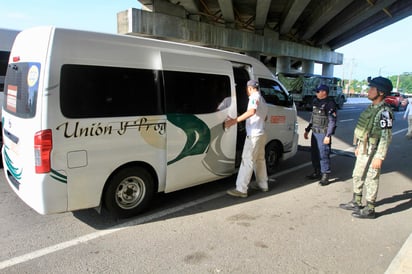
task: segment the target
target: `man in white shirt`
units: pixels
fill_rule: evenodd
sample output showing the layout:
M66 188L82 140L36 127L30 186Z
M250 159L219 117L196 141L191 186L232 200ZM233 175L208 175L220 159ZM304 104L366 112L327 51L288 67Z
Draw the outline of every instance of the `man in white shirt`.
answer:
M228 119L225 123L225 127L228 128L238 123L246 120L246 132L247 134L242 154L242 160L236 182L236 188L227 191L227 194L232 196L245 198L248 196L247 191L253 173L255 170L255 173L257 188L264 192L268 191L268 179L265 158L265 146L266 142L265 125L265 121L267 116L268 110L266 103L259 91L259 83L254 80L249 80L247 83L247 93L249 97L247 111L241 115L234 119Z

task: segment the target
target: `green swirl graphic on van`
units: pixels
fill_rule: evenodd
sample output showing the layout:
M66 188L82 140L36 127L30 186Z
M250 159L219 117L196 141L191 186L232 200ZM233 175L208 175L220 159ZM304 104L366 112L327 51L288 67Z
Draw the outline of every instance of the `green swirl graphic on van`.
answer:
M67 176L53 169L51 169L51 171L50 176L54 179L60 182L67 184Z
M186 143L184 147L180 153L176 158L172 160L167 163L169 165L174 163L188 156L197 155L204 153L208 147L211 137L210 129L204 122L195 116L191 114L183 114L177 113L175 114L167 114L167 118L171 123L180 128L184 131L187 137Z
M15 179L20 180L22 175L22 171L24 170L18 168L13 165L13 161L11 159L8 154L9 148L9 147L5 145L4 156L5 162L7 167L9 171Z

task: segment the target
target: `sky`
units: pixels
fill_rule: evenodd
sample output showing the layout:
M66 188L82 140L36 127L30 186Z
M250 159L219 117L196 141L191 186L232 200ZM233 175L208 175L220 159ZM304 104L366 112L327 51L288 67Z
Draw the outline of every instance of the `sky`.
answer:
M140 8L140 3L136 0L73 0L69 1L57 0L0 0L0 28L19 30L42 25L52 25L60 27L87 30L110 33L117 33L117 13L132 8ZM344 55L343 65L335 66L334 73L337 78L364 80L369 76L375 77L380 75L386 77L412 71L412 36L410 32L412 25L412 16L409 17L360 39L336 50ZM317 65L314 73L321 73L321 67Z
M334 71L335 76L346 79L351 79L364 80L369 76L375 77L380 76L386 77L401 74L405 72L412 72L412 37L411 33L412 23L412 15L406 18L366 36L334 51L344 54L343 66L335 66Z

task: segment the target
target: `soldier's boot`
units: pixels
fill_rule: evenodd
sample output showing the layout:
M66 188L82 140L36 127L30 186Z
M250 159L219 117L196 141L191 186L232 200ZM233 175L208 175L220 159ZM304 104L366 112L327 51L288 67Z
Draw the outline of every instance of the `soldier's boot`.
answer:
M319 169L314 169L314 172L306 176L306 178L312 180L321 179L321 174Z
M330 183L328 174L327 173L323 173L321 176L320 182L318 183L322 186L325 186L329 184Z
M353 212L352 215L354 217L364 219L373 219L376 217L375 214L375 207L373 203L368 202L366 206L358 211Z
M358 195L354 193L353 195L353 199L347 203L343 203L338 206L341 208L347 210L351 210L356 212L361 210L362 206L361 202L362 200L362 195Z

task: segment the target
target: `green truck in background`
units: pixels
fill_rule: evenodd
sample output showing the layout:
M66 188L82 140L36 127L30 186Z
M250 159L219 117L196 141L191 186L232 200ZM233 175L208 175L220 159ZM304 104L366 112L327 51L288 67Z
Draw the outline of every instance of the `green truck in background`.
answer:
M312 104L313 100L316 96L316 88L321 84L329 86L329 96L334 98L338 108L341 109L347 100L345 95L342 90L343 83L341 79L336 77L330 77L312 74L296 73L278 73L278 78L281 82L287 89L292 96L296 105L296 106L307 109L312 109Z

